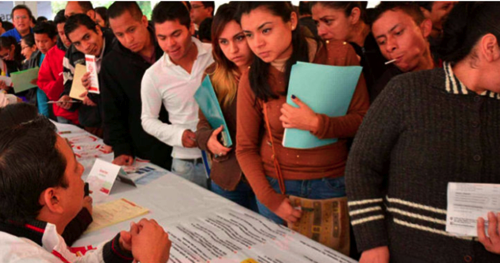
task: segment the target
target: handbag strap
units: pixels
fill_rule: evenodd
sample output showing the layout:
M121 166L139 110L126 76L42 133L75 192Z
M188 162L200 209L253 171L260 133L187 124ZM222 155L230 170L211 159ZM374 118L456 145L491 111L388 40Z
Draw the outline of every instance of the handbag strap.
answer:
M269 141L271 145L273 153L271 157L275 168L275 172L278 178L279 187L281 191L282 194L285 194L285 187L283 175L282 176L280 165L277 158L271 131L271 127L270 127L268 115L267 110L267 103L263 102L264 119L265 119L267 131L268 131Z

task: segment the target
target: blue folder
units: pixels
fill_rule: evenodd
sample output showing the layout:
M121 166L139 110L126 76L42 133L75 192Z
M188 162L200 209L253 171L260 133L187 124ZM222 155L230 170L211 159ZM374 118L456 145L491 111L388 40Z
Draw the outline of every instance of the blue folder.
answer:
M198 104L201 110L205 116L212 128L216 129L222 125L224 127L221 133L223 142L222 143L225 147L229 147L233 144L219 103L213 87L211 82L209 76L206 76L201 85L198 89L194 95L194 97Z
M362 67L358 66L334 66L300 62L292 66L287 97L287 103L295 107L299 107L290 99L292 94L296 96L312 109L315 113L321 113L331 117L345 116L349 107L351 101L361 73ZM284 147L302 149L308 149L323 146L337 142L337 138L323 139L319 139L308 131L296 129L288 128L285 131L282 143Z

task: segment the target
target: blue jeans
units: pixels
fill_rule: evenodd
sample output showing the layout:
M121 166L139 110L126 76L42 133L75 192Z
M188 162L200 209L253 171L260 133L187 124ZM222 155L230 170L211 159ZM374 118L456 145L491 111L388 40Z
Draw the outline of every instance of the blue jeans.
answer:
M203 162L194 162L184 161L180 159L173 158L172 163L172 167L171 171L176 174L204 188L207 188L207 178Z
M346 195L345 188L345 180L343 176L338 178L326 178L310 180L285 180L285 190L287 195L292 195L304 198L313 199L327 199L331 198L342 197ZM285 224L285 221L279 217L266 207L259 201L257 201L258 208L260 214L269 219L270 219L278 224ZM279 186L278 179L270 177L266 177L270 185L277 193L281 193Z
M219 186L213 181L211 179L211 190L215 193L232 201L242 206L255 212L259 212L258 211L255 195L249 184L241 180L234 191L225 190Z

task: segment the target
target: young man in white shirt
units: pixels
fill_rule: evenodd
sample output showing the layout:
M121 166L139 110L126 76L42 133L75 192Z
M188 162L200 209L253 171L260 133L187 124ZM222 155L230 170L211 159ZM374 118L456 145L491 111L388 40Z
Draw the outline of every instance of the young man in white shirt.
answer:
M200 85L205 69L213 62L211 45L202 43L191 36L192 23L186 6L180 2L160 2L153 10L152 20L155 28L155 33L160 47L165 52L163 56L147 70L142 80L141 90L142 110L141 120L144 130L161 141L173 147L172 156L172 172L203 187L207 187L207 180L201 158L201 153L197 146L194 133L198 122L198 106L194 98L194 94ZM161 122L158 118L162 105L164 105L169 114L169 120L171 124Z

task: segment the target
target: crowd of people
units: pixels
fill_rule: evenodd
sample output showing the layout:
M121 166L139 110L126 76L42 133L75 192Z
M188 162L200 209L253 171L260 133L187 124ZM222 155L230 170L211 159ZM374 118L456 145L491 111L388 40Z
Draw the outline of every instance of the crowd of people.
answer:
M135 158L147 160L264 216L281 225L299 221L303 211L290 203L289 195L318 200L347 196L353 239L358 252L350 255L361 262L500 262L500 214L488 213L488 224L480 217L477 222L477 238L453 235L445 231L448 182L500 184L500 166L495 162L500 150L500 53L499 2L382 2L372 9L366 9L366 2L303 2L297 7L288 2L233 2L215 7L213 2L160 2L154 7L151 19L144 16L137 2L116 2L107 8L94 8L90 2L69 2L51 21L35 20L28 6L18 5L12 9L13 28L0 35L0 75L6 76L25 69L39 67L38 79L33 81L34 88L17 94L5 80L0 81L0 259L36 258L52 263L55 256L64 262L73 262L78 258L67 249L85 230L92 221L92 198L83 194L82 167L75 158L69 145L57 134L50 120L79 126L103 139L108 152L114 152L114 165L133 165ZM297 108L287 103L288 87L293 65L299 62L336 66L363 66L346 115L334 117L315 112L296 95L290 95ZM166 262L171 243L164 229L153 220L143 219L80 260L112 262ZM227 127L212 127L193 96L207 75L212 81ZM286 128L305 130L320 139L339 138L336 143L309 149L286 148L282 144ZM69 97L74 81L88 89L92 86L90 73L75 79L75 66L85 63L85 55L95 55L100 93L85 92L77 98ZM208 179L202 157L202 150L211 156L211 171ZM222 128L226 128L234 144L227 148L221 139Z

